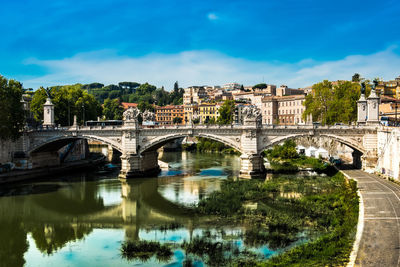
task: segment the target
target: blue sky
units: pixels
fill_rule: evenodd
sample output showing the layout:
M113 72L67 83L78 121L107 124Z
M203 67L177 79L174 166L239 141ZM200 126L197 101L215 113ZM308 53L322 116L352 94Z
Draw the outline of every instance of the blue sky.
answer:
M212 85L236 81L248 85L264 81L268 83L285 84L291 87L306 86L324 79L349 79L355 71L368 78L381 77L385 79L391 79L400 75L400 2L384 0L378 1L298 1L290 0L256 1L186 1L164 0L142 1L92 1L22 0L18 1L0 0L0 75L23 81L25 88L61 84L99 82L107 84L123 81L149 82L170 89L176 80L183 86L207 84Z

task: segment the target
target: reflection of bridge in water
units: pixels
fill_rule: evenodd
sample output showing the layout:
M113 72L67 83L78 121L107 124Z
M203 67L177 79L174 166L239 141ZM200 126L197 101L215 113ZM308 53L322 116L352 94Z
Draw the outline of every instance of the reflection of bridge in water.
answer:
M78 183L72 183L62 186L55 191L42 194L31 194L20 199L16 197L0 197L0 214L3 214L0 220L0 225L4 226L23 223L22 230L26 240L26 234L30 232L38 248L43 252L50 253L65 246L68 242L82 238L96 228L108 228L125 229L125 240L139 240L139 230L152 228L156 229L165 228L172 224L185 227L191 235L195 224L203 219L196 218L189 208L186 208L164 198L157 189L164 178L152 179L137 179L130 181L121 181L121 188L120 203L108 206L104 205L104 201L99 195L99 188L89 182L84 184ZM40 184L40 190L55 189L54 184ZM6 231L2 237L7 238ZM16 237L10 236L10 240Z

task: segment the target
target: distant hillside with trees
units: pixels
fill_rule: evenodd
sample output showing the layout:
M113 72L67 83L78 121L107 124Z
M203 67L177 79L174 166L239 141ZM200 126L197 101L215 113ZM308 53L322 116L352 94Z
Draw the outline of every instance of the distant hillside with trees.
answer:
M113 84L105 86L101 83L79 84L59 86L55 86L48 88L55 108L55 123L63 126L72 124L74 115L77 115L78 123L83 123L83 120L95 120L99 117L116 120L122 118L123 109L120 102L138 103L138 108L142 111L147 110L154 111L153 104L161 106L172 104L177 105L183 103L183 96L184 90L178 86L178 82L175 82L173 90L168 93L163 87L159 88L148 83L141 84L136 82L125 82L119 82L117 86ZM39 122L43 119L43 106L47 97L45 89L41 86L33 95L31 107L35 120Z
M169 92L164 89L164 87L158 88L155 86L148 83L141 84L136 82L121 82L116 85L113 84L105 86L100 83L94 83L82 85L81 88L96 98L100 103L104 103L105 99L118 99L122 102L138 103L143 102L151 104L156 104L160 106L171 104L178 105L183 103L183 95L184 91L183 88L179 88L178 83L175 82L173 90Z

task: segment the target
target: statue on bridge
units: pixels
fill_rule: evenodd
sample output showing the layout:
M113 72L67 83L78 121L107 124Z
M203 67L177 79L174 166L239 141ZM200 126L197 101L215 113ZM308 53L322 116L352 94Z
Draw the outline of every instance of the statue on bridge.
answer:
M257 124L261 124L262 122L262 115L260 109L255 106L247 106L242 110L242 114L244 115L244 122L256 122Z
M361 85L361 94L364 95L365 95L366 90L366 86L365 82L362 82Z
M155 113L151 112L152 111L144 110L146 111L142 114L143 120L144 121L155 121L156 119Z
M139 109L131 107L130 106L123 114L123 120L126 121L137 121L140 114L140 113Z

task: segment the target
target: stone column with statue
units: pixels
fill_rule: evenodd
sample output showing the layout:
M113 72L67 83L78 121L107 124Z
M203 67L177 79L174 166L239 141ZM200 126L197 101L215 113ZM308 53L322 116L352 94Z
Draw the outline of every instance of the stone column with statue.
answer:
M367 99L367 112L368 110L367 117L367 124L379 124L379 110L380 98L376 93L376 88L378 84L378 80L376 78L373 82L373 84L371 92Z
M240 157L241 167L239 176L242 178L252 178L261 177L265 176L265 170L263 157L259 154L259 147L263 145L258 142L258 136L260 133L262 126L262 120L261 111L255 106L245 106L241 112L244 117L243 120L243 132L241 138L241 144L243 152Z
M361 89L361 95L358 101L357 102L357 124L362 125L366 124L367 116L367 101L365 96L366 86L365 82L361 82L363 83L360 83Z
M124 123L123 127L122 146L124 152L121 157L121 165L120 178L128 178L143 177L157 174L160 170L158 163L158 155L157 151L152 151L140 152L140 137L139 122L138 117L142 115L139 110L131 107L123 113L123 119ZM152 119L153 114L146 114L146 119Z
M55 126L54 113L54 105L51 100L50 95L50 93L48 89L46 89L47 98L45 103L44 106L43 125L45 127L50 128L48 127L53 127Z

